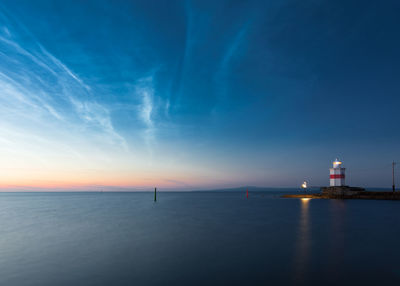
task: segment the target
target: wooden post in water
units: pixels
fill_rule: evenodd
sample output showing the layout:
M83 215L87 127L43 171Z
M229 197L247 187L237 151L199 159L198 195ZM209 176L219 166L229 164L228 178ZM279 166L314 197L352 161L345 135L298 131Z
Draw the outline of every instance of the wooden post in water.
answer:
M392 187L394 193L395 191L395 185L394 172L394 168L396 163L393 161L392 166Z
M155 188L154 195L154 202L158 201L157 200L156 196L156 192L157 188Z

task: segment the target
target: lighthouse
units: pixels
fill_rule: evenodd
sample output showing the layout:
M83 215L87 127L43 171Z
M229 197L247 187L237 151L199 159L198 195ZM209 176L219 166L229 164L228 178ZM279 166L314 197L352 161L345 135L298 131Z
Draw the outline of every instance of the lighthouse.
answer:
M345 186L345 168L342 168L342 162L340 162L337 158L333 163L333 168L330 168L330 186L333 187L341 186Z
M323 197L332 198L345 198L347 195L349 198L353 198L353 196L362 194L365 190L365 188L345 186L345 168L342 167L342 163L337 159L333 162L333 166L330 170L330 187L321 187L321 192Z

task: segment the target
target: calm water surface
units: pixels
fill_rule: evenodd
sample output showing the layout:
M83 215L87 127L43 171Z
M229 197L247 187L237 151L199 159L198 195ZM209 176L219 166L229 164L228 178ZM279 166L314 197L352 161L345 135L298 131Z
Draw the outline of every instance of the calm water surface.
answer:
M247 201L243 193L199 192L195 193L159 193L158 202L153 202L153 193L0 193L0 285L212 285L338 285L400 285L400 202L392 201L348 200L315 200L281 199L278 192L253 192Z

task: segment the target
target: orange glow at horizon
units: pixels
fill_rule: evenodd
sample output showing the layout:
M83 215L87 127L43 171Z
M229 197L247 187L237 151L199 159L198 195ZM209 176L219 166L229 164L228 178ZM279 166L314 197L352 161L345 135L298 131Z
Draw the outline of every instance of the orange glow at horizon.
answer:
M82 178L71 180L64 180L60 178L56 178L51 180L29 179L10 180L6 181L0 181L0 189L15 188L47 188L45 189L54 188L62 188L81 189L81 188L97 186L102 187L141 188L148 188L156 186L163 187L176 187L176 184L172 181L164 179L154 179L146 178L142 179L124 178ZM199 182L195 182L195 184Z
M204 182L220 184L225 182L209 176L196 176L193 174L175 174L164 172L160 175L150 172L144 172L138 173L126 171L108 171L104 170L93 172L58 172L54 171L46 171L26 172L21 173L14 172L5 178L5 176L0 176L0 190L11 189L21 189L25 188L42 189L77 189L109 187L124 188L137 188L141 189L158 187L163 188L194 188L203 186Z

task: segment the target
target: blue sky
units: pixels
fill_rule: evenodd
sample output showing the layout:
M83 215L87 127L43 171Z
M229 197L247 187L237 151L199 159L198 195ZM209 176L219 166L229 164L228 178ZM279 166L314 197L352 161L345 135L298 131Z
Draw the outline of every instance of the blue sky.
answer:
M365 186L391 186L391 160L400 160L399 141L400 68L399 3L395 1L249 1L18 1L0 3L0 183L4 187L62 187L119 186L145 188L156 185L166 188L208 188L246 185L269 186L298 186L304 179L317 186L328 184L328 169L335 157L341 158L348 169L348 184Z

